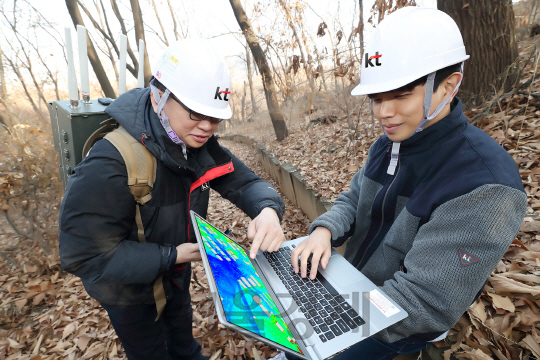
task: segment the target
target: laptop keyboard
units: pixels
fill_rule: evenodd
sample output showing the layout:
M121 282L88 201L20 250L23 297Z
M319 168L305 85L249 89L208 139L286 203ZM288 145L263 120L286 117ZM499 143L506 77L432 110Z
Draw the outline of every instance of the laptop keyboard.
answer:
M287 247L282 247L276 252L270 253L265 251L264 255L279 277L304 315L320 338L322 342L326 342L335 338L355 328L364 324L365 322L349 304L319 272L314 280L309 279L309 277L303 278L299 274L295 274L291 262L291 248ZM311 268L311 264L308 260L307 272L309 273Z

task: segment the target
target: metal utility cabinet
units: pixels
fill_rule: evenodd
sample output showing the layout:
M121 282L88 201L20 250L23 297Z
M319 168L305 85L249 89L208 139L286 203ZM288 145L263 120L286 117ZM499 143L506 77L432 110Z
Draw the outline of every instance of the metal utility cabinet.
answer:
M80 101L78 107L74 108L70 105L70 101L55 101L49 103L49 110L55 148L59 153L60 157L60 162L59 171L65 189L70 176L73 174L76 165L81 162L84 157L93 144L102 137L107 132L111 130L113 120L107 121L111 118L105 111L106 107L113 100L107 99L100 99L98 100L91 100L88 104Z

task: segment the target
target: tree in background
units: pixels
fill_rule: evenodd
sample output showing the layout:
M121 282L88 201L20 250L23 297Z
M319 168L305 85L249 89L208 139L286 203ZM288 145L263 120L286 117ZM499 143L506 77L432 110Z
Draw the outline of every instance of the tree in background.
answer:
M248 43L262 78L263 85L270 117L275 131L277 140L282 141L288 136L288 132L284 117L279 105L277 98L277 91L272 74L264 53L260 45L249 19L245 13L240 0L229 0L238 23L244 34Z
M507 91L517 80L517 67L514 63L518 56L517 44L515 37L514 13L511 0L437 0L438 9L442 10L453 18L461 31L467 52L471 57L465 63L465 75L460 91L460 96L466 106L478 105L495 92L502 88Z

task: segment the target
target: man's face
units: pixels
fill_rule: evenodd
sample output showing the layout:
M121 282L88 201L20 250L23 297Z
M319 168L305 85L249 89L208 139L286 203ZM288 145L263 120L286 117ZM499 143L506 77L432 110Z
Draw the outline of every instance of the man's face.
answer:
M217 129L220 123L212 122L208 118L204 120L198 121L190 119L189 111L187 110L170 96L163 108L169 120L171 128L175 131L178 136L188 147L195 148L199 148L204 145ZM152 96L150 96L155 111L157 111L157 104ZM164 93L160 91L161 97Z
M419 125L423 117L423 105L426 85L419 85L410 91L406 90L396 90L388 92L369 95L373 102L373 109L375 117L383 128L389 139L394 142L400 142L407 139ZM433 95L430 113L431 115L437 107L444 99L447 94L442 83ZM432 125L450 113L450 107L449 102L440 114L426 126L426 128Z

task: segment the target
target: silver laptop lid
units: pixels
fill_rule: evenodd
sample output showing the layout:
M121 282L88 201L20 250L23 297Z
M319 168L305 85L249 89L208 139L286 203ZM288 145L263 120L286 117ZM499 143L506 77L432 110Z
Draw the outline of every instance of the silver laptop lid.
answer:
M301 339L292 325L291 321L263 276L256 263L252 263L244 249L226 236L197 214L191 211L191 216L208 280L220 322L227 327L304 359L308 359L307 351Z

